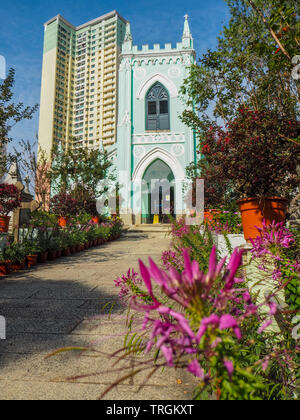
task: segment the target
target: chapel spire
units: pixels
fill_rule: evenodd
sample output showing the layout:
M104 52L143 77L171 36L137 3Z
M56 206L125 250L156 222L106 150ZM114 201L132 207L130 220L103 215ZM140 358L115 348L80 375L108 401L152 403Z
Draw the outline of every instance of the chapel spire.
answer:
M185 17L184 28L182 40L183 46L185 48L193 48L193 40L189 25L189 21L188 20L189 16L187 14L183 17Z
M124 39L123 43L122 52L128 52L132 50L133 40L133 38L131 32L131 27L130 22L127 22L126 26L126 30Z

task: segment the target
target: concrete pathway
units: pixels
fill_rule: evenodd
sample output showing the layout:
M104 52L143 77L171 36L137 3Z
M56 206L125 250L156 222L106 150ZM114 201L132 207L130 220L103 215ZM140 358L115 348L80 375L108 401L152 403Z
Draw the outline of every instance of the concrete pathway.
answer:
M127 233L118 241L55 261L4 279L0 279L0 314L7 319L7 339L0 342L0 400L8 400L93 400L98 398L113 382L124 374L113 370L111 358L106 357L103 353L110 354L123 347L126 313L118 298L118 291L114 286L113 280L127 271L129 267L137 268L138 257L146 260L149 254L159 262L162 251L168 248L169 240L163 232L140 232ZM186 374L172 369L156 372L141 390L139 389L147 374L142 372L134 378L130 378L110 391L104 398L110 400L156 400L190 399L194 381ZM90 346L89 352L67 352L48 359L44 357L60 348ZM101 319L89 319L102 313ZM148 360L148 356L142 355L140 357Z

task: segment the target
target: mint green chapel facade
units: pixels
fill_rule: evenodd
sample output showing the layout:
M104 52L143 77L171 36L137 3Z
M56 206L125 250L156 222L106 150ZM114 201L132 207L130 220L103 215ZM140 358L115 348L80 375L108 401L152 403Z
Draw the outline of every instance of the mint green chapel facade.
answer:
M186 177L186 167L196 159L196 143L195 136L192 130L182 123L179 117L186 107L179 91L184 79L188 76L190 65L195 63L196 57L188 21L188 16L186 16L182 41L176 44L176 48L172 48L172 44L166 44L163 49L157 43L151 48L147 45L143 46L141 50L134 46L129 23L127 24L126 33L122 48L119 71L118 123L117 132L117 142L112 152L119 176L121 201L120 206L121 216L126 224L153 223L153 213L161 213L162 194L158 195L160 203L156 203L156 209L151 208L151 195L150 188L152 179L168 179L171 184L171 189L166 191L164 204L169 201L169 212L177 217L185 213L186 207L183 195L183 183ZM164 221L164 215L160 214L160 222Z

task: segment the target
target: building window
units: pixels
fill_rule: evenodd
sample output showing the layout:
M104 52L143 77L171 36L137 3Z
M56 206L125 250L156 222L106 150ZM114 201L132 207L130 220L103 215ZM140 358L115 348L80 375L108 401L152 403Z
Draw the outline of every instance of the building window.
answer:
M148 92L146 96L146 130L169 130L170 128L169 94L165 87L160 83L155 83L152 87Z

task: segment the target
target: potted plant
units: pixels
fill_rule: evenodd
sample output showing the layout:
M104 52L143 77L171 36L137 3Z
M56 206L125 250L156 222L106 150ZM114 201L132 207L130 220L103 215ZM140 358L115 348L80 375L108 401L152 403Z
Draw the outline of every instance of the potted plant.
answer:
M8 271L11 267L11 270L15 272L21 270L25 267L25 263L26 257L24 248L21 244L13 242L13 243L8 246L3 252L4 256L7 265Z
M9 274L9 268L7 263L6 258L2 250L0 253L0 277L1 277L5 276Z
M73 231L69 233L68 241L71 254L73 254L77 252L77 247L76 249L77 241L76 233L77 232Z
M58 242L57 238L53 237L52 237L49 245L48 246L48 257L49 261L52 261L56 259L57 257Z
M0 184L0 232L4 232L4 233L8 232L9 223L10 219L9 213L13 211L21 205L21 194L19 189L15 186L11 184L7 184L3 183L5 184Z
M41 263L46 263L48 258L48 244L49 246L48 238L41 234L41 232L40 231L39 240L39 245L38 262Z
M71 255L69 244L69 234L67 230L62 230L62 228L59 232L59 246L61 249L62 256L66 257Z
M8 240L5 245L2 248L0 252L0 274L1 276L5 276L11 273L12 269L12 262L11 258L13 257L13 252L12 252L10 244Z
M32 213L31 214L29 226L31 230L28 236L33 236L38 240L39 244L40 251L38 255L38 263L45 263L48 258L48 252L49 244L53 235L57 230L57 216L48 212L39 210Z
M63 246L63 241L60 235L56 235L58 236L55 236L55 240L57 245L56 254L56 258L61 258L62 254Z
M37 263L38 255L41 250L39 243L39 242L36 238L32 238L30 239L26 239L22 242L26 255L27 267L32 267L36 265Z
M73 199L71 195L63 193L60 193L51 198L50 203L50 209L54 214L58 216L58 222L60 227L65 228L67 225L69 217L77 214L78 209L78 205L77 200Z
M256 227L261 227L265 218L267 224L284 220L287 207L287 199L298 183L297 175L297 168L300 163L300 145L288 140L297 137L299 133L299 122L282 118L274 111L266 111L252 110L242 106L237 117L225 127L211 127L202 143L200 152L204 156L201 163L202 169L208 168L220 182L230 185L231 190L235 192L239 197L238 205L241 212L245 239L255 238L259 233Z

